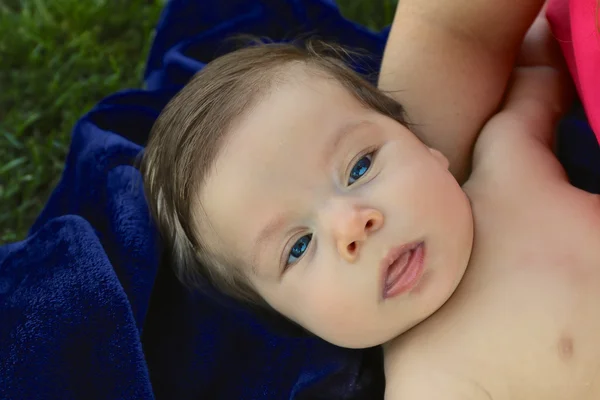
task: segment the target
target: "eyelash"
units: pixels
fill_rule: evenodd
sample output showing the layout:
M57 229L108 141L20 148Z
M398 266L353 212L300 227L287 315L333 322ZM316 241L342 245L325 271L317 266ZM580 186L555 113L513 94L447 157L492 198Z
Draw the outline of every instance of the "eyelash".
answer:
M285 251L284 254L287 254L287 260L284 260L284 265L283 270L284 272L290 267L297 263L305 254L308 250L312 242L313 234L305 234L295 241L290 249ZM370 171L373 164L376 153L375 149L371 148L360 155L354 159L354 161L350 164L351 168L349 172L344 176L348 176L348 181L352 179L350 175L359 162L365 158L370 156L369 163L366 171L352 182L347 184L350 186L362 178ZM292 256L292 252L296 246L304 238L308 238L308 243L305 244L303 248L303 252L300 256L296 257L296 261L292 262L289 262L290 257Z

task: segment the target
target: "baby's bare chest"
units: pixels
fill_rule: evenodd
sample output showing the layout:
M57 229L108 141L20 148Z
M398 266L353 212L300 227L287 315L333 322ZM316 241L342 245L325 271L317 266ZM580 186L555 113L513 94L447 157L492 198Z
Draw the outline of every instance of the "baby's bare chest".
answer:
M553 232L551 228L541 225L537 240L528 241L525 228L505 242L506 247L499 247L472 265L474 272L464 290L463 301L472 305L465 308L464 333L458 335L466 346L470 347L465 363L472 361L470 373L478 377L491 393L496 393L495 399L578 399L583 400L600 398L600 255L600 238L596 235L594 242L588 237L571 237L563 231ZM529 226L528 232L536 231ZM445 322L451 324L452 317Z

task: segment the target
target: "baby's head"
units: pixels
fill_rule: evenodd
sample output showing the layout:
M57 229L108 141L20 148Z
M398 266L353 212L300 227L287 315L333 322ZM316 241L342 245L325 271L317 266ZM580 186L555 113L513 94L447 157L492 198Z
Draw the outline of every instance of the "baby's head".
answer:
M142 165L148 200L175 270L182 280L193 285L207 282L234 298L270 307L318 336L337 345L354 348L369 347L387 342L432 314L448 299L461 280L470 256L472 241L472 219L469 201L449 171L445 156L421 143L405 125L403 108L336 58L313 47L271 44L250 47L222 56L206 66L168 104L154 126Z

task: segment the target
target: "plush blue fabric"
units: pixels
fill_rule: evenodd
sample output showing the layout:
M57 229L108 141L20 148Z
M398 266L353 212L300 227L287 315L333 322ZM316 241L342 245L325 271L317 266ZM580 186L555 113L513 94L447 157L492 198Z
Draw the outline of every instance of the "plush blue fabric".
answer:
M150 128L164 105L200 67L229 48L222 40L232 34L247 33L284 41L306 32L347 45L366 49L375 56L354 66L362 72L376 72L388 31L373 33L341 17L332 0L173 0L165 7L147 64L145 90L127 90L104 99L74 126L72 141L63 176L26 240L0 247L0 399L382 399L384 383L380 349L356 350L340 349L280 321L255 314L214 293L193 293L182 288L168 267L161 264L161 243L149 217L135 160L145 143ZM575 117L564 124L563 131L577 131L580 141L563 140L561 158L571 166L572 179L598 183L598 150L589 144L589 126Z

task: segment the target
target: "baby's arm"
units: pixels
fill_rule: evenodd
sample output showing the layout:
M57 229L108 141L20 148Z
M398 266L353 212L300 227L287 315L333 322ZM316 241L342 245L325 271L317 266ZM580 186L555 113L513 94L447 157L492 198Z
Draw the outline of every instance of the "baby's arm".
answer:
M415 133L427 144L440 150L449 158L451 171L461 183L468 177L473 145L483 125L496 110L501 101L524 35L543 5L543 0L400 0L386 48L380 73L379 88L389 92L404 106Z

